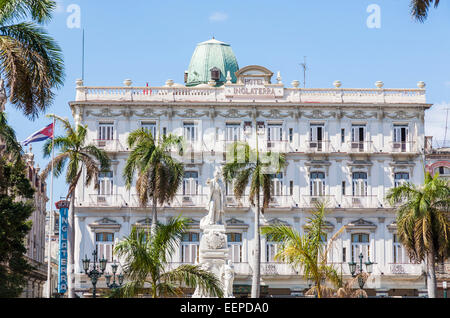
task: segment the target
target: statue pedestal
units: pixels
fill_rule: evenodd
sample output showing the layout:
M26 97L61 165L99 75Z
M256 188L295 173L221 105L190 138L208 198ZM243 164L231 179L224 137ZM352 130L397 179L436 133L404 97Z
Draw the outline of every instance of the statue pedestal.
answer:
M205 270L214 273L219 280L224 284L223 279L224 268L228 261L229 257L229 252L225 225L204 225L200 227L203 232L200 242L199 255L199 265ZM192 298L211 298L211 295L197 287L197 288Z

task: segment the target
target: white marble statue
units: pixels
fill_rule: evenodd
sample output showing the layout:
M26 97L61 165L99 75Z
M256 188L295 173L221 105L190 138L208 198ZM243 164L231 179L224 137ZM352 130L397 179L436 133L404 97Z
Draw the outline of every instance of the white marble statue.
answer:
M218 224L223 225L225 224L224 219L224 192L222 189L221 178L220 180L221 173L217 169L214 175L214 179L208 179L206 183L210 188L209 200L208 209L208 215L204 217L201 221L201 226L216 225Z
M233 295L233 286L235 274L234 269L234 267L231 260L227 260L229 261L222 267L221 277L223 285L224 291L224 298L234 298Z

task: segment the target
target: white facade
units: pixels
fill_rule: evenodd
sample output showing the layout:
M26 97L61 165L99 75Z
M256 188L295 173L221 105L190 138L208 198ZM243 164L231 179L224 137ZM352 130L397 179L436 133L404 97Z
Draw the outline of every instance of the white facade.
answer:
M275 182L275 195L270 207L262 217L263 226L279 222L287 224L302 232L315 200L326 197L332 211L326 216L329 223L329 238L344 225L349 225L332 249L330 260L345 277L349 276L348 262L362 250L374 263L374 272L366 286L381 295L387 295L390 289L407 289L419 291L426 289L423 264L410 264L401 246L395 242L395 213L383 198L397 182L421 183L424 177L424 112L432 106L427 104L423 82L419 82L418 89L385 89L380 81L375 89L343 89L338 81L332 89L301 89L295 80L292 88L285 87L279 74L275 85L269 82L273 74L263 67L252 66L240 69L236 85L229 82L220 87L204 85L188 88L169 80L165 87L133 87L128 79L123 87L84 87L82 81L77 82L76 101L70 103L76 124L87 125L89 141L106 150L112 159L111 172L102 174L98 191L80 184L76 191L76 273L82 272L81 259L86 255L90 256L96 246L110 258L113 241L127 236L133 226L148 226L152 208L139 208L135 187L127 191L122 175L129 152L125 143L129 133L145 125L158 134L172 133L183 137L193 150L181 159L185 164L186 178L174 202L158 209L158 221L164 222L171 217L181 215L192 219L191 233L200 233L198 223L206 213L207 188L206 179L212 178L215 168L225 164L226 147L234 141L247 141L254 149L257 137L260 150L286 152L288 165ZM245 197L238 203L230 189L226 199L226 215L231 253L236 271L235 285L251 285L254 226L254 209ZM262 238L261 269L263 285L269 286L269 293L275 289L305 290L310 283L288 265L275 262L273 256L277 247ZM174 259L174 266L183 262L196 262L198 235L187 235ZM90 281L79 274L78 288L90 288Z

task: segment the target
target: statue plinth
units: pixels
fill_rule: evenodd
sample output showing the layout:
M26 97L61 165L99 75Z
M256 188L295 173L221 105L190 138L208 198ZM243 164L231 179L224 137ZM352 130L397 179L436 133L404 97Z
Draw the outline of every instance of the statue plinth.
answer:
M208 207L208 215L203 218L200 222L200 228L203 233L201 237L199 251L199 265L203 269L213 273L222 283L224 291L224 297L228 298L232 298L232 287L234 276L234 271L229 260L229 253L223 209L223 192L220 186L219 176L216 172L215 179L207 182L210 186L210 201ZM211 298L208 292L198 287L195 292L192 298Z

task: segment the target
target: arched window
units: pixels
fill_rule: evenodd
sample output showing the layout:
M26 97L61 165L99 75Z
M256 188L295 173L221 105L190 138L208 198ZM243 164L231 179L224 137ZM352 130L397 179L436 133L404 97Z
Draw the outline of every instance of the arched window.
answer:
M242 262L242 234L240 233L228 233L227 235L228 247L230 250L230 258L233 263L238 263Z
M359 264L359 257L362 252L363 256L363 263L368 261L370 257L370 238L369 234L363 233L356 233L351 236L352 240L351 245L351 249L352 261L357 262L355 263Z
M189 232L182 234L181 244L182 254L182 262L185 263L194 264L198 262L199 260L199 233Z
M325 194L325 173L323 172L311 172L310 175L310 195L313 197L320 196L324 196Z
M352 186L353 184L352 190L353 196L367 196L368 189L367 174L366 172L354 172L353 175L353 181Z

